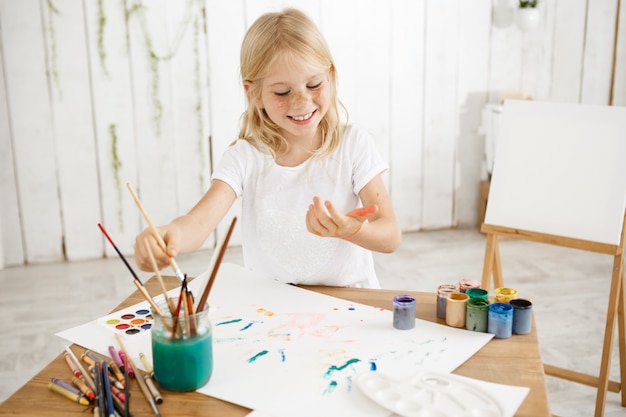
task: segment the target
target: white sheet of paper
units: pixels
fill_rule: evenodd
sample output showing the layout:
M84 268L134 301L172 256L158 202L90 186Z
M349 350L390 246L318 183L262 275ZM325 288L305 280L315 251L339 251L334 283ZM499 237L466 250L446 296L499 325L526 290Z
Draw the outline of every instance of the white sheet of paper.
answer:
M199 392L278 417L305 416L387 416L390 412L373 403L351 383L357 373L375 369L398 378L409 377L419 369L430 369L450 373L474 354L492 338L491 334L468 331L419 320L413 330L397 330L392 325L392 312L316 293L274 281L261 278L237 265L223 263L209 298L210 314L213 327L214 369L211 379ZM141 303L113 314L61 332L57 336L107 356L109 345L117 346L113 333L122 332L105 322L109 319L121 317L125 313L133 314L150 306L146 303ZM122 338L134 362L140 365L139 352L151 358L150 330L131 335L123 334ZM498 386L506 391L507 407L513 409L511 417L526 396L526 391ZM204 274L189 284L191 289L198 298L205 278Z

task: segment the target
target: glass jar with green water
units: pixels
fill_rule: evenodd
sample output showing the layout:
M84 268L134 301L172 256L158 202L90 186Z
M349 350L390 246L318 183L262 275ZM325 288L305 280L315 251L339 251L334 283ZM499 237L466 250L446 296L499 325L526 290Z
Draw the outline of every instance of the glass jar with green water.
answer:
M182 305L177 317L172 317L167 306L160 307L164 315L154 314L154 320L151 332L154 376L159 385L168 391L193 391L205 385L211 377L213 368L212 328L209 318L209 311L208 306L193 314L186 314Z

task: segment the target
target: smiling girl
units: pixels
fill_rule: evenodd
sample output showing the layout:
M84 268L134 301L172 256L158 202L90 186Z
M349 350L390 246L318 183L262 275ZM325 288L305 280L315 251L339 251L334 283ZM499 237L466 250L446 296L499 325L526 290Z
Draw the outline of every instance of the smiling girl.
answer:
M247 109L243 115L239 138L228 148L213 175L210 188L200 201L185 215L158 229L166 244L168 254L162 253L149 229L137 236L135 248L136 261L141 270L150 271L151 266L143 239L148 239L160 269L169 265L169 256L197 250L222 219L237 198L242 197L242 247L245 266L258 273L288 283L379 288L371 251L391 253L400 245L401 235L390 198L380 175L388 168L375 148L372 138L365 130L341 121L342 106L337 96L337 72L326 42L314 23L303 13L295 9L287 9L281 12L264 14L252 24L243 41L240 58L242 82L247 96Z

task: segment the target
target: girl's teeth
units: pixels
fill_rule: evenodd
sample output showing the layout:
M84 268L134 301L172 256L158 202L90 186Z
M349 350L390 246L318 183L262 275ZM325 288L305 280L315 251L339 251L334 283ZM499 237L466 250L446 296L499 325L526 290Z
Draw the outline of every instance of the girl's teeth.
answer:
M301 116L293 116L292 118L297 121L302 121L306 120L311 117L312 113L308 113L308 114Z

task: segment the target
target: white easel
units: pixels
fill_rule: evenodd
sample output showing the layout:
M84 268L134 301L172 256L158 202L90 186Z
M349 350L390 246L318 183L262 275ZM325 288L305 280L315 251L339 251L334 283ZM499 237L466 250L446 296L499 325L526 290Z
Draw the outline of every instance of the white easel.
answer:
M597 387L595 417L603 417L607 391L621 393L621 404L626 407L626 393L622 386L626 378L626 324L624 313L626 301L624 289L624 258L626 227L626 107L618 107L511 100L505 102L500 136L490 188L485 221L481 229L487 236L482 281L483 288L489 290L492 276L496 288L504 286L498 241L499 237L522 239L607 254L613 256L613 269L608 297L608 306L599 377L544 364L546 374ZM610 381L609 374L616 317L619 337L620 382Z

